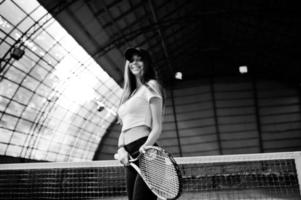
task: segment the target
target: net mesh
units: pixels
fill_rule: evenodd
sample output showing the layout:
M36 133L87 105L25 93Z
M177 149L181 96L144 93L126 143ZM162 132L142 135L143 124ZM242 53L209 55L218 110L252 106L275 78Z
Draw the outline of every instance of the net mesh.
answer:
M260 154L248 155L218 156L200 157L176 158L182 173L183 190L179 199L277 199L301 199L300 194L300 166L301 152L293 152L289 153ZM126 188L123 167L116 161L94 161L96 162L54 163L12 164L6 164L0 165L0 199L95 199L126 199Z

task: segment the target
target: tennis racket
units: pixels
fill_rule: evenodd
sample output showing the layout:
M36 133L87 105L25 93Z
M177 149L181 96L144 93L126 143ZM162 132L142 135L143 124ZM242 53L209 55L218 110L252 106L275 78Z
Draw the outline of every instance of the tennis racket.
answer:
M134 159L130 157L129 163L137 172L142 178L146 184L157 197L164 199L175 199L179 197L181 192L181 176L179 168L172 156L163 149L159 147L150 146L145 148L145 153L141 153ZM118 159L118 154L115 154L113 158ZM134 162L138 160L139 166L137 166Z

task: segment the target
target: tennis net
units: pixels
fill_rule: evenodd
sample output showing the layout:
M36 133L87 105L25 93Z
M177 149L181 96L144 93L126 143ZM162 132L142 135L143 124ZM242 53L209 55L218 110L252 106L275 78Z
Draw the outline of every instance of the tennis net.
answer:
M179 199L256 199L301 199L300 191L301 171L301 152L288 152L284 153L273 153L232 155L214 156L188 157L176 158L182 173L182 194ZM95 161L91 162L55 163L0 164L0 200L17 199L76 199L126 199L126 188L123 167L116 161Z

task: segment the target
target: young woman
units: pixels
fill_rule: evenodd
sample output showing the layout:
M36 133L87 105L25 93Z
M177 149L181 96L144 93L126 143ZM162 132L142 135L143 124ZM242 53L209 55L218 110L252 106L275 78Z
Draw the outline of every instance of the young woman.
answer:
M160 135L162 130L162 116L163 104L164 102L162 89L155 74L150 55L146 50L138 48L130 48L124 54L126 61L124 73L124 91L118 111L119 122L121 123L122 127L121 133L118 142L118 153L119 161L126 167L127 190L129 200L155 200L157 198L148 188L142 179L131 166L128 165L129 156L136 157L139 153L144 151L145 147L156 145L156 142Z

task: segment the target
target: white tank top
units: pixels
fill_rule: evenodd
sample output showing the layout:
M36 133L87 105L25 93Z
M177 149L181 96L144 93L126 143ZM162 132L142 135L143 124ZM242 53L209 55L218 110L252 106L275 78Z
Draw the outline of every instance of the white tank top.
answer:
M156 81L152 80L148 82L148 86L144 85L143 85L125 102L119 107L118 112L119 118L121 119L122 123L122 132L134 127L144 125L150 128L151 130L152 124L152 120L150 106L150 100L155 97L162 99L162 97L159 91L158 83Z

